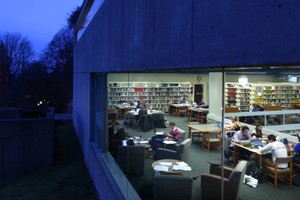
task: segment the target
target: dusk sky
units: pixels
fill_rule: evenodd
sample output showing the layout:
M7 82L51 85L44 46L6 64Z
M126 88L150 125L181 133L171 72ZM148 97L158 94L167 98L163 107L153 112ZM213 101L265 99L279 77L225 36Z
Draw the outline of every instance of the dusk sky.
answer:
M67 24L67 19L69 15L77 6L81 6L84 0L53 0L49 1L39 0L29 0L25 1L15 0L0 0L0 34L8 33L20 33L24 36L27 36L32 43L33 47L38 57L41 52L52 39L55 34L64 26Z

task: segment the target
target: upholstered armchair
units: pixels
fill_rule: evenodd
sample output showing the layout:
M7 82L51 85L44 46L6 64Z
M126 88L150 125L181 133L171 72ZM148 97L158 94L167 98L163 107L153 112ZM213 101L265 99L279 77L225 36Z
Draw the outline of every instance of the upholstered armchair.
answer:
M223 177L224 185L224 192L223 199L226 200L231 200L238 199L240 186L243 182L244 175L246 170L247 162L248 161L240 161L234 169L224 167L224 179ZM201 194L202 200L219 199L221 199L221 166L212 164L210 167L210 172L209 174L205 173L201 175Z
M144 173L144 164L145 160L144 155L145 147L141 145L136 145L138 146L122 146L118 147L117 162L120 168L123 172L125 174L129 176L142 176Z
M176 200L191 200L192 198L192 191L193 181L192 177L188 176L175 175L169 174L160 174L160 172L155 172L153 180L154 182L154 200L163 200L167 199Z
M185 162L187 162L191 144L191 139L189 138L187 138L177 146L176 150L174 150L163 148L158 148L156 154L156 160L167 159L172 159L181 160Z

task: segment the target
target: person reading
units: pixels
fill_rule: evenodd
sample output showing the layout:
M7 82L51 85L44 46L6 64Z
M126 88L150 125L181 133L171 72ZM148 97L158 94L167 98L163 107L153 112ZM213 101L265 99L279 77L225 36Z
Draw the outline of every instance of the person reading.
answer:
M263 127L260 123L256 123L255 126L256 126L254 130L252 132L251 137L256 138L262 138L262 129Z
M165 132L164 135L160 136L161 135L156 135L152 137L150 143L152 150L154 153L156 152L158 147L162 145L164 140L167 139L171 140L178 141L181 136L182 133L180 129L176 127L176 126L175 122L169 122L169 126L170 130L169 132Z

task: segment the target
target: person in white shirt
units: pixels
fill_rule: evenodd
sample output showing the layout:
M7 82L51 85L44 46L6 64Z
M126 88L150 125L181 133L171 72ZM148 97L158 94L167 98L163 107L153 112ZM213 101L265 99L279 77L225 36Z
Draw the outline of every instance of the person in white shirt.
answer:
M271 158L268 158L268 155L265 155L264 160L264 164L274 166L276 158L279 157L287 157L287 151L286 147L282 142L278 141L276 141L276 137L272 134L270 135L268 135L268 145L267 145L264 147L259 149L259 152L263 152L262 153L266 152L271 151ZM278 163L278 168L286 168L288 167L288 163Z

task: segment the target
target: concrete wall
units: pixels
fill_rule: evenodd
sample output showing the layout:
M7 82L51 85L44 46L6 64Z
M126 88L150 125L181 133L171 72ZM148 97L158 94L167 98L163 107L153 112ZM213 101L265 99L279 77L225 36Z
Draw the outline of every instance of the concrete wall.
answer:
M16 180L45 167L53 164L53 154L54 120L54 112L50 112L46 118L20 119L16 119L0 120L0 186Z
M115 165L106 158L105 153L98 151L97 147L92 148L93 143L89 139L91 132L90 112L92 99L90 89L89 72L116 72L173 69L183 69L213 67L246 66L277 65L291 65L300 63L299 33L300 29L300 1L294 0L289 1L269 0L262 1L258 0L205 1L187 0L132 0L128 1L120 0L106 0L97 13L76 45L74 53L74 125L82 147L87 165L101 199L120 199L125 198L118 189L111 172L108 168Z
M20 118L21 113L21 109L19 108L6 108L4 109L0 109L0 120L5 119L13 119Z
M181 0L133 0L129 1L117 0L106 0L76 45L75 56L75 71L107 71L182 68L224 67L231 66L286 65L299 64L300 60L299 56L300 52L299 44L300 40L297 33L300 33L300 1L294 0L283 2L278 0L252 1L245 0L223 1L213 0L209 1Z

